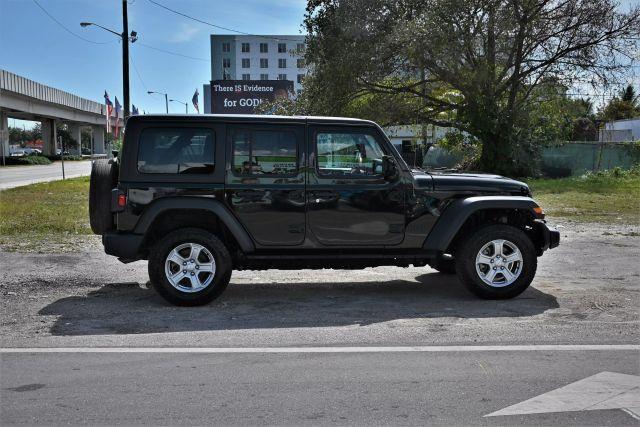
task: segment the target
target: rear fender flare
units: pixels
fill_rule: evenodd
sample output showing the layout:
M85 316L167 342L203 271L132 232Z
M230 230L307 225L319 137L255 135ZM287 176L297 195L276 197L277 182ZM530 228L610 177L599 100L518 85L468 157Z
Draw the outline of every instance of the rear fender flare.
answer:
M447 249L460 229L468 218L474 213L481 210L492 209L507 209L532 211L538 205L534 200L529 197L517 196L478 196L455 200L446 208L428 235L423 245L423 249L431 251L443 252Z
M185 209L198 209L213 212L228 229L237 241L241 250L245 253L249 253L255 251L255 246L248 233L240 223L229 211L221 201L210 198L188 197L172 197L160 199L154 202L147 208L135 227L134 233L139 234L145 234L146 232L160 214L168 210Z

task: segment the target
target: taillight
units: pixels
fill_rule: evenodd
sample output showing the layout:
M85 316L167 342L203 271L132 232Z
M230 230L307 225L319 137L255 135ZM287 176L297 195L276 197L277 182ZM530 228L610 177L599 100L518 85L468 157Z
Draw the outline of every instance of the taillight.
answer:
M111 212L114 213L121 212L125 210L127 203L127 197L125 192L117 188L111 189Z

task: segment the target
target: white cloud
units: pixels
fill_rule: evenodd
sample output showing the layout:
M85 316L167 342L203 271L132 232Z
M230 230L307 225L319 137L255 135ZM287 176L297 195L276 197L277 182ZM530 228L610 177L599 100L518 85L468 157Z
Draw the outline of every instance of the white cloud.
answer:
M182 23L179 29L170 37L169 42L175 43L179 43L186 42L193 40L200 32L200 24L194 23Z

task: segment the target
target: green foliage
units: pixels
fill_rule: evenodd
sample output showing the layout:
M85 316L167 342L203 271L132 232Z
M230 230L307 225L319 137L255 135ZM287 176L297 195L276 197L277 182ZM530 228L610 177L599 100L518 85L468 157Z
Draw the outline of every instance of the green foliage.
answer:
M625 89L621 90L617 96L610 100L608 104L600 111L600 117L602 120L609 121L634 118L640 116L640 108L638 98L635 93L635 89L629 84Z
M455 156L462 159L457 167L461 169L476 169L478 164L482 146L480 141L473 137L456 131L451 131L446 133L444 137L437 142L438 146Z
M635 47L631 41L640 34L640 7L632 7L626 12L619 12L612 0L568 0L561 3L483 0L396 1L384 0L309 0L304 24L308 33L306 59L314 74L305 80L307 109L316 114L353 116L373 119L383 124L432 124L453 128L471 135L483 144L479 164L483 170L507 174L519 173L535 164L532 158L541 143L551 140L571 139L574 129L579 136L592 135L593 126L585 121L573 123L580 118L591 120L588 102L570 102L560 89L563 78L605 78L623 70L618 61L621 52L632 54Z
M41 127L41 123L36 123L36 125L31 129L26 130L22 128L14 127L9 127L9 143L12 145L19 145L24 147L25 142L38 140L42 138Z
M51 164L50 159L44 156L38 155L30 155L26 156L22 156L18 157L11 156L5 158L5 163L8 165L46 165Z

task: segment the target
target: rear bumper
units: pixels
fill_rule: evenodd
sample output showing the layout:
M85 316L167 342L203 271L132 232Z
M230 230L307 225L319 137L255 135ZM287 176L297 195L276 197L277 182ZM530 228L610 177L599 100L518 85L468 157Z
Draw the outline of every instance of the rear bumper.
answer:
M142 249L143 237L145 236L131 233L106 232L102 237L102 242L106 253L117 257L123 262L139 260L143 258Z

